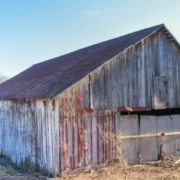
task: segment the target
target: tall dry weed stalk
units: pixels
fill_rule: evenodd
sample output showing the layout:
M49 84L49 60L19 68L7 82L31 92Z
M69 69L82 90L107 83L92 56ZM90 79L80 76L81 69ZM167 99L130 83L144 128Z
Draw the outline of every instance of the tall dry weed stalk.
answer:
M124 153L126 153L125 150L126 152L129 148L129 142L127 140L123 140L121 135L120 134L116 134L108 132L103 132L101 129L102 136L104 136L108 144L108 141L112 142L112 147L109 147L109 151L108 151L106 156L107 158L106 160L109 164L114 166L114 165L119 168L119 171L121 168L124 175L124 179L126 179L128 178L128 174L127 169L128 165L123 156ZM113 152L112 150L113 148Z

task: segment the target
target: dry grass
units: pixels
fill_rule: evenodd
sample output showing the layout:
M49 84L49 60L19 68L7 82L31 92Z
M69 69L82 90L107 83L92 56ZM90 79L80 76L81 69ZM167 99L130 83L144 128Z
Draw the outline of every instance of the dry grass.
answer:
M164 162L155 162L143 164L132 165L126 166L126 172L124 171L124 167L123 167L118 163L111 163L104 167L96 170L87 170L83 172L79 171L73 172L69 174L64 175L61 179L60 177L59 180L107 180L153 180L180 180L180 164L174 165L174 163L180 158L178 157L169 157L171 158L166 158Z
M180 158L178 157L168 157L170 158L165 158L165 160L160 162L151 162L142 164L130 165L126 166L126 173L121 163L117 162L113 162L109 163L105 166L105 164L102 168L96 169L88 169L84 171L77 170L68 174L67 174L60 178L56 178L56 180L126 180L176 180L180 179L180 162L179 164L175 164L175 162ZM44 177L38 177L37 178L35 174L22 174L11 167L8 167L0 166L0 180L30 180L47 179Z

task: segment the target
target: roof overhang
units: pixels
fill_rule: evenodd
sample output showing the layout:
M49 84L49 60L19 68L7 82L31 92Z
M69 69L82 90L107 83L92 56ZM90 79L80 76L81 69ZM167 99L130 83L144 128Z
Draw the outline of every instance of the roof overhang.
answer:
M179 49L180 49L180 44L177 40L168 29L165 25L161 28L161 29L166 36L169 40L171 42Z

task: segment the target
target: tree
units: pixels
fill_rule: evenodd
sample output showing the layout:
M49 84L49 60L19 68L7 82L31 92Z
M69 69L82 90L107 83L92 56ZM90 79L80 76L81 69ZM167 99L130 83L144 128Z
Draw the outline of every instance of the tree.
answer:
M1 74L0 75L0 84L8 79L8 77Z

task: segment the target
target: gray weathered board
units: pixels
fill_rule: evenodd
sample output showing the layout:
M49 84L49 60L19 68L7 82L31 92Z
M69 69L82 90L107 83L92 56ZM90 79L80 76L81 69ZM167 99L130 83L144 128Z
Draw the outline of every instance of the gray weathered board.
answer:
M168 135L170 136L155 137L151 137L137 138L122 140L125 142L121 142L122 148L124 151L123 155L124 159L127 163L137 163L138 159L141 162L145 162L158 160L158 156L160 153L160 148L161 144L163 144L162 149L162 153L165 155L169 156L176 155L180 155L180 135ZM138 116L136 115L129 115L127 116L121 116L120 119L120 129L118 133L122 136L130 136L139 134L140 135L145 135L163 133L180 132L180 115L155 116L140 116L140 120L138 123Z
M121 146L119 147L119 151L121 151L122 149L123 158L125 162L130 163L137 163L139 158L139 153L138 155L139 149L139 139L131 139L129 140L124 140L119 142L121 143L117 145ZM122 136L134 135L138 135L139 133L138 120L138 116L136 115L129 115L125 116L121 116L120 119L120 124L119 126L120 128L118 133L120 138ZM117 138L118 140L118 135Z
M157 139L156 137L153 137L149 138L140 138L140 145L139 149L141 161L154 161L158 159L157 154ZM156 116L141 116L140 119L140 135L151 134L155 134L157 133L156 122Z
M0 129L0 148L1 154L8 156L13 162L18 164L23 163L28 160L35 164L38 163L41 167L45 168L50 171L55 172L59 172L59 128L59 121L57 121L57 111L53 111L52 101L45 101L40 100L36 101L30 101L27 103L8 101L0 101L0 127L4 127ZM55 109L59 107L56 105Z
M156 109L170 108L179 107L180 105L180 85L179 81L180 73L180 52L174 44L169 41L162 31L158 31L158 32L142 40L138 43L130 47L122 52L118 54L95 70L90 74L91 80L90 84L92 96L92 102L91 104L94 109L115 109L120 106L139 107L148 107Z

